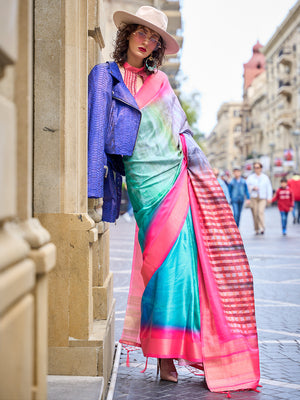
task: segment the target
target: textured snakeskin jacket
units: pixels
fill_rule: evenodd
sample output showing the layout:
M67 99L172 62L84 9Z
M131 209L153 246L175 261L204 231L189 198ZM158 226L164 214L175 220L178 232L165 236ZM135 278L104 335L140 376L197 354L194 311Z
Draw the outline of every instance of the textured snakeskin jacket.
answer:
M131 156L133 152L141 119L141 112L138 107L134 98L126 86L122 78L119 68L115 62L105 63L96 65L89 74L88 85L88 197L93 198L103 198L103 221L114 222L119 216L121 193L122 179L121 175L124 175L124 166L122 160L123 155Z

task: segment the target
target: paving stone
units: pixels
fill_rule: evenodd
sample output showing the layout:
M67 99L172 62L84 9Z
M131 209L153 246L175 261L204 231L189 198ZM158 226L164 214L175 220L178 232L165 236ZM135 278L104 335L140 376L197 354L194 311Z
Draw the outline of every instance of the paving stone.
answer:
M292 225L290 217L287 237L282 237L278 210L274 207L266 209L266 232L264 236L254 236L253 231L253 225L250 210L243 211L240 229L254 279L255 299L260 351L262 387L260 393L248 391L232 393L232 400L300 400L300 293L299 289L300 255L300 224ZM156 376L156 359L149 359L148 368L145 373L139 373L145 367L145 360L140 350L130 353L130 368L126 367L127 352L122 349L114 396L113 400L138 400L159 399L166 400L170 399L189 400L221 400L226 399L226 394L212 393L207 389L203 377L195 376L183 367L178 367L179 379L177 384L161 381ZM120 338L123 326L130 278L131 262L135 223L128 223L121 218L117 225L111 225L111 269L114 273L115 298L117 299L116 312L116 341Z

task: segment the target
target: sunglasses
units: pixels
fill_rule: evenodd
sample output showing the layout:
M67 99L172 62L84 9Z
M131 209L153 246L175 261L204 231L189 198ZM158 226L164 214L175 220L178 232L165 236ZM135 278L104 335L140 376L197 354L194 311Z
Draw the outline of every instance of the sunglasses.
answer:
M152 36L149 39L145 32L141 30L138 30L133 33L133 34L136 40L140 43L143 43L147 38L149 47L152 50L156 50L160 48L161 46L161 44L159 40Z
M261 169L261 167L257 166L259 167L254 167L254 169Z

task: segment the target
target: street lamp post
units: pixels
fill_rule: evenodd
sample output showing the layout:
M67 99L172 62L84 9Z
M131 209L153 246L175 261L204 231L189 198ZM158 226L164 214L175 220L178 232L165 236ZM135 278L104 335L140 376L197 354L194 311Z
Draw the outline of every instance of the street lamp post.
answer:
M299 167L299 142L300 134L300 130L296 129L298 130L293 131L292 133L295 138L295 142L296 156L296 171L298 171Z
M270 179L273 186L273 161L274 153L275 143L271 142L270 144L269 142L270 152Z

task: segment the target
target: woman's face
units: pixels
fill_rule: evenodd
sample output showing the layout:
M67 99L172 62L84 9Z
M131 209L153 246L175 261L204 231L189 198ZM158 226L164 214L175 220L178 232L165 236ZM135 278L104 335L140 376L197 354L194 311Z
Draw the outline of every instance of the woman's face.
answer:
M160 46L160 36L154 31L149 28L140 25L129 37L129 43L127 53L127 60L130 65L138 67L143 65L143 60L149 56L155 49Z

